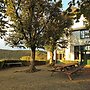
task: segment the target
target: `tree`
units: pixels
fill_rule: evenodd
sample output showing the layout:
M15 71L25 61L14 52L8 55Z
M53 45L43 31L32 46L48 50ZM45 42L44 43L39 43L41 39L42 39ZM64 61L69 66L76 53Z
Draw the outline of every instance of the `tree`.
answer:
M84 16L88 21L89 29L90 27L90 0L81 0L81 2L79 2L80 4L79 3L81 15L82 13Z
M83 14L86 20L87 20L86 23L86 27L89 27L90 29L90 0L71 0L69 3L69 8L68 6L67 11L69 11L71 13L72 12L71 7L73 6L77 6L77 8L75 12L73 12L73 15L76 15L76 18L74 19L78 19L75 21L79 22L80 16Z
M6 16L5 15L6 10L5 9L5 4L3 0L0 0L0 38L1 38L5 35L6 31L5 29L6 25L7 24L9 23L6 21L5 20Z
M31 48L32 54L31 56L32 58L30 67L29 72L35 72L37 70L35 66L35 52L36 48L42 47L43 44L43 40L41 39L43 35L44 28L43 27L45 26L43 26L45 22L45 13L48 13L45 11L48 11L48 7L49 3L48 4L46 0L24 0L26 1L22 0L5 0L6 2L7 7L7 11L6 14L10 17L12 22L13 22L13 27L14 31L13 29L8 35L5 40L7 41L7 45L8 44L13 47L13 46L17 46L21 47L22 45L28 48Z
M53 19L50 20L45 29L46 30L45 34L44 34L46 39L45 42L45 48L49 51L51 52L50 64L54 63L53 62L54 50L58 47L56 46L62 47L66 45L67 41L65 40L61 40L59 39L64 38L64 36L66 33L65 28L69 28L72 24L72 22L71 18L66 15L64 15L63 11L61 9L58 5L60 4L60 2L56 2L54 7L52 8L52 12L51 12Z
M14 46L19 46L19 47L23 45L24 46L28 48L31 48L32 54L32 59L29 71L32 72L36 71L36 68L34 63L35 61L35 52L36 48L38 48L43 47L44 43L44 42L46 38L43 38L44 35L46 31L45 28L46 30L47 25L51 20L52 22L54 18L52 17L56 14L52 10L55 10L56 6L57 6L61 5L59 3L57 4L53 3L52 5L49 1L50 0L24 0L26 1L22 0L5 0L6 2L7 11L6 13L10 18L12 22L13 29L7 36L5 40L8 42L6 43L13 47ZM54 9L53 8L54 5Z

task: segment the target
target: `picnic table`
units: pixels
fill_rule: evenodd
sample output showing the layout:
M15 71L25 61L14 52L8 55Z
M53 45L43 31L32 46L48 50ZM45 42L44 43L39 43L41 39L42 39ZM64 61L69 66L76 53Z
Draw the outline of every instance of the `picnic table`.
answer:
M80 64L76 63L66 63L68 64L63 63L61 64L55 64L53 68L58 69L62 69L60 70L64 71L73 67L74 68Z
M64 73L68 76L69 80L72 80L72 76L71 75L75 73L76 73L84 67L82 66L81 66L77 63L69 63L65 64L55 64L53 68L52 70L51 68L51 73L52 71L51 76L52 76L54 72L59 72L60 71Z

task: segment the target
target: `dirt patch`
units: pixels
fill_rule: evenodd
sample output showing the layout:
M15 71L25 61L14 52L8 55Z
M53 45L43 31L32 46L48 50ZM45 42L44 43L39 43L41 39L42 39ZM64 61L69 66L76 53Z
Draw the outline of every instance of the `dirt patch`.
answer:
M27 67L16 67L3 70L0 71L0 90L77 90L75 89L80 90L89 90L90 88L90 84L89 86L90 80L90 69L88 68L89 69L85 68L81 73L80 71L78 75L75 75L73 76L74 80L70 81L65 74L61 72L59 73L60 72L55 72L53 76L52 77L50 76L51 74L52 73L47 70L50 68L44 65L42 66L37 66L38 69L40 69L42 70L34 73L30 73L20 72L15 73L16 70L21 70L29 68Z

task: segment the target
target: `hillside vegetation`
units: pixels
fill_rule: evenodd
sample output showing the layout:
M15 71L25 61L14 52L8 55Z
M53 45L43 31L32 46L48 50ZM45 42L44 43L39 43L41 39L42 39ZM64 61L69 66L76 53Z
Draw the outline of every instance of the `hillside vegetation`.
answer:
M31 51L29 50L4 50L0 49L0 60L20 60L20 58L27 56L31 56ZM47 57L46 52L42 51L36 51L36 60L40 60L38 61L42 60L40 61L45 61Z

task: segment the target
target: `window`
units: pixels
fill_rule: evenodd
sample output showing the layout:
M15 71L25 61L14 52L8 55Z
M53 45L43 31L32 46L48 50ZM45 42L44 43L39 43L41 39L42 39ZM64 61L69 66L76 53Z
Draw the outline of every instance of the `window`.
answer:
M90 46L85 46L84 49L88 51L90 50Z
M80 37L81 39L90 38L90 31L88 30L83 30L81 31L80 32Z

